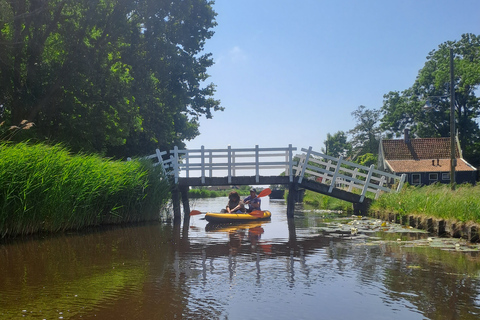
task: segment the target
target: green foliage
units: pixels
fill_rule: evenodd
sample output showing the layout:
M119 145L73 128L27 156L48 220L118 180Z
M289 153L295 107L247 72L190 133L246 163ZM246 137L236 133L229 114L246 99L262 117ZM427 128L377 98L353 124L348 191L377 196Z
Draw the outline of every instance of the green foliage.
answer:
M222 190L208 190L207 188L203 187L190 189L188 194L190 198L205 198L224 197L228 196L229 193L234 190L235 191L241 196L248 196L249 192L250 186L242 186L238 189Z
M333 157L347 156L351 152L352 146L347 140L347 135L343 131L339 131L332 136L330 133L327 133L327 140L324 141L325 147L322 151L326 154Z
M366 107L361 105L352 114L356 120L357 123L355 127L348 132L352 136L351 143L355 156L363 155L369 153L374 154L378 154L378 150L381 133L379 126L380 114L380 110L374 110L366 109Z
M59 145L51 147L41 144L31 146L25 143L11 144L0 144L0 236L32 233L40 231L58 231L102 224L154 220L158 220L161 207L165 204L169 196L168 184L160 179L160 170L145 162L137 161L122 162L104 159L93 155L84 155L71 156L67 150Z
M378 156L371 153L367 153L360 156L356 159L356 163L357 163L361 165L369 167L372 165L377 165Z
M342 210L348 212L352 210L352 203L348 202L334 198L333 197L314 192L306 190L304 197L303 202L306 206L317 209L332 210Z
M438 49L429 53L426 63L419 73L412 87L401 92L391 92L384 96L384 102L382 110L381 128L389 133L389 136L400 136L405 128L409 128L413 136L426 137L446 137L450 135L450 63L449 50L453 48L454 56L455 117L461 146L464 152L464 156L471 164L480 165L480 128L476 120L480 114L480 99L476 96L480 83L480 37L473 34L463 34L459 41L448 41L439 45ZM423 108L427 99L431 99L436 109L427 113Z
M210 54L202 54L205 42L213 35L212 29L216 24L211 0L166 1L162 0L61 0L43 1L19 0L0 3L0 105L4 106L3 118L8 126L17 125L24 119L35 123L34 132L18 134L14 138L20 141L33 136L42 141L61 141L73 151L93 151L116 157L144 155L159 147L166 150L175 145L182 147L184 141L198 136L198 120L200 116L212 117L212 111L222 110L218 101L212 98L215 91L214 84L202 85L208 77L206 70L214 63Z
M406 186L398 193L390 193L381 195L371 206L371 210L383 210L398 213L403 215L414 214L420 214L445 219L453 219L465 222L471 221L476 222L480 222L480 186L474 186L466 184L458 186L456 191L452 191L448 185L436 184L422 187Z

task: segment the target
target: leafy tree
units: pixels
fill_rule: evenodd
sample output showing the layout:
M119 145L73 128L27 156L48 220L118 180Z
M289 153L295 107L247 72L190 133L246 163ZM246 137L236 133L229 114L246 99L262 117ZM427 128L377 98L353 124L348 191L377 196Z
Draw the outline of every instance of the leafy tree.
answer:
M370 153L366 153L358 157L356 160L357 163L364 166L370 167L372 164L376 166L377 164L378 157L378 153L374 155L375 154Z
M206 69L214 63L209 54L202 54L205 42L213 35L212 29L215 25L215 13L212 8L213 0L181 0L177 1L157 0L22 0L10 1L0 0L0 105L4 106L3 118L8 125L17 124L23 120L34 121L36 138L65 142L75 150L97 151L107 155L121 157L151 153L155 148L168 149L175 145L183 147L183 142L198 136L198 120L200 116L212 117L212 111L222 110L218 101L212 98L215 91L213 84L201 86L208 77Z
M341 156L345 157L351 152L352 148L351 144L347 140L347 136L344 131L339 131L332 136L330 133L327 133L327 138L324 142L326 148L322 148L322 152L328 155L333 157L337 157L337 158Z
M373 154L378 154L379 141L381 134L381 130L379 126L380 114L380 110L370 110L361 104L352 114L356 120L357 123L355 127L348 132L352 136L351 143L355 156L363 155L368 153Z
M415 82L412 87L402 92L391 92L384 96L385 100L381 111L383 116L381 120L381 128L388 132L390 136L400 136L405 128L409 128L414 135L422 137L445 137L450 135L450 69L449 48L453 49L454 55L454 78L456 126L465 158L473 164L479 164L480 154L480 129L476 121L480 114L480 101L476 94L480 81L480 37L473 34L463 34L459 41L447 41L428 54L426 63L419 73ZM426 112L423 108L427 99L431 99L436 106L436 111Z

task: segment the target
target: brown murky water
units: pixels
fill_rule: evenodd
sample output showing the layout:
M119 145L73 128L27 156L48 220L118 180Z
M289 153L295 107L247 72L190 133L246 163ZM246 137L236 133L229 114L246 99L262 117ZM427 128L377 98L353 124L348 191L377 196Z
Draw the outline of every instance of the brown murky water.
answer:
M175 227L165 224L154 224L120 227L34 239L20 240L0 243L0 319L368 319L478 319L480 315L480 258L477 252L461 252L416 245L407 239L425 239L428 235L389 234L386 238L367 237L361 234L357 236L328 234L321 230L325 221L321 213L296 211L294 223L287 221L285 203L265 200L262 207L273 212L272 221L227 228L212 227L198 216L193 217L188 227ZM191 208L203 211L223 207L225 198L195 201Z

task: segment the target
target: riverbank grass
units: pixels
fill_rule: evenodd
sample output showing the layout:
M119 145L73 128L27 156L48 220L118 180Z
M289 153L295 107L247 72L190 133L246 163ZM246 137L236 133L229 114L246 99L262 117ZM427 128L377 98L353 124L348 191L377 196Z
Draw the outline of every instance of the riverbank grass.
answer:
M410 186L406 186L398 193L390 193L381 195L378 200L374 201L371 206L370 210L387 211L403 215L417 214L444 219L448 219L457 220L463 222L480 222L480 186L474 186L467 184L458 185L455 191L451 190L449 185L436 184L434 185L420 187Z
M160 180L160 170L143 161L115 161L88 154L72 155L62 145L50 146L42 144L30 145L26 143L13 144L3 143L0 147L0 238L10 235L27 234L44 231L53 232L70 229L79 229L84 227L105 224L143 221L159 219L159 213L162 206L168 201L169 191L167 183Z
M303 200L304 205L308 208L320 209L327 210L341 210L347 212L353 211L352 204L349 202L338 199L333 197L308 190L306 190Z

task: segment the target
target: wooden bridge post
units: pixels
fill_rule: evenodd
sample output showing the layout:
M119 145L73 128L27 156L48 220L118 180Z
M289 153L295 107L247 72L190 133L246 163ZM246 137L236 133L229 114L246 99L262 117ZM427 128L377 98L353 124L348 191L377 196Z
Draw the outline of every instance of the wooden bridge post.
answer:
M294 216L295 203L297 198L298 188L297 184L295 183L290 183L289 186L289 191L287 199L287 218L293 218Z
M175 185L172 189L172 199L174 215L174 225L176 224L180 224L181 218L180 199L180 193L177 187Z
M371 202L371 199L367 198L365 198L363 202L359 203L352 203L355 216L356 215L360 215L364 216L368 215L368 210L370 206Z
M184 223L185 225L189 223L190 217L190 211L188 195L189 186L183 186L183 185L179 187L182 199L182 203L184 211Z

